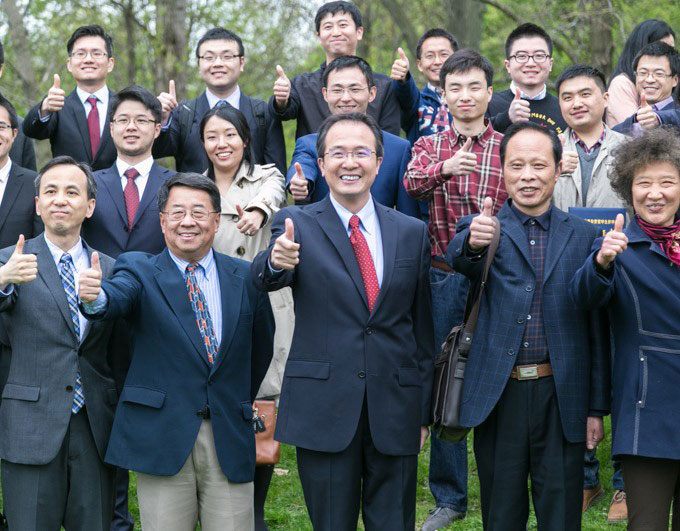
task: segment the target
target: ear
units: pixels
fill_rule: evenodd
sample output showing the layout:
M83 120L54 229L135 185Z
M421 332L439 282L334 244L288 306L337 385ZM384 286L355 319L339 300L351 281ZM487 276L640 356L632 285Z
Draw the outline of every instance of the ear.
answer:
M377 88L378 87L374 86L369 90L369 100L368 98L369 103L373 101L375 98L377 94Z
M41 217L41 214L39 204L39 197L37 194L35 197L35 206L36 214Z
M363 27L360 27L356 29L357 41L361 41L363 37L363 31L364 31Z
M240 59L240 72L242 72L244 71L244 67L246 62L245 56L241 56Z
M160 136L161 129L161 125L160 123L156 123L154 129L154 139L158 138L159 134Z
M673 75L673 81L672 85L674 89L678 84L678 76L677 73L674 77ZM1 74L1 68L0 70L0 76Z
M317 159L317 163L319 167L321 172L325 179L325 175L324 158L322 157L320 157Z
M504 65L509 75L510 73L510 61L507 59L504 60Z
M421 61L420 59L416 59L416 65L418 69L422 74L423 72L423 70L421 66Z
M603 91L603 100L605 105L605 109L608 105L609 101L609 94L606 90L604 93Z
M113 57L108 58L107 73L109 73L113 70L115 63L115 61Z
M327 88L326 87L322 87L322 95L325 101L328 102L327 92Z
M85 218L89 218L93 215L95 208L96 203L96 199L93 198L88 200L88 204L86 214L85 213Z
M491 100L493 95L493 86L488 86L487 89L488 97L487 101L488 103L492 101Z

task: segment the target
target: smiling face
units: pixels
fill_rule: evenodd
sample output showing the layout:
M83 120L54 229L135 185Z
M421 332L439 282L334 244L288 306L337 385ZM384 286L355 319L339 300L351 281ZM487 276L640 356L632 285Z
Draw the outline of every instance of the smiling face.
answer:
M106 43L102 37L96 36L85 36L75 40L72 51L67 63L67 69L73 76L76 81L77 85L88 91L92 92L104 86L107 76L112 70L114 66L114 59L108 56L106 48ZM100 53L105 54L99 58L93 57L93 53ZM77 55L83 52L87 52L84 58L78 58Z
M468 123L484 119L485 114L493 93L493 88L488 86L484 71L479 68L473 68L464 72L453 72L447 75L445 80L444 95L449 110L455 120Z
M451 43L446 37L430 37L423 42L421 49L421 54L420 59L417 59L416 64L418 69L434 87L439 87L440 83L439 76L441 67L449 56L453 55L454 51Z
M568 125L577 132L582 131L589 131L601 124L608 101L608 93L604 92L592 77L580 76L565 81L560 85L559 103L562 116Z
M677 168L669 162L655 162L636 171L633 178L632 189L633 206L635 211L641 218L649 223L660 226L668 226L673 224L677 212L680 207L680 175Z
M363 31L362 27L357 28L353 19L349 13L338 12L334 14L328 14L321 20L317 36L322 47L326 53L328 62L338 57L345 55L356 55L356 50L358 42L362 39Z
M550 56L543 63L536 63L534 59L530 59L525 63L518 62L513 56L519 53L524 53L529 55L533 55L537 53L550 54L547 42L542 37L536 36L529 36L520 38L514 41L510 53L510 58L505 60L505 66L511 78L518 87L524 91L530 91L538 87L542 87L548 78L554 62Z
M375 99L377 88L374 86L369 89L366 77L359 67L351 67L334 70L328 75L327 86L322 88L323 97L327 101L331 114L343 114L351 112L355 112L366 113L368 104Z
M205 124L203 136L203 141L206 152L216 171L232 175L236 173L243 159L246 145L241 137L240 137L236 128L232 123L218 116L212 116Z
M18 130L11 127L10 114L4 106L0 106L0 124L3 124L4 130L0 130L0 167L4 167L7 161L9 154L11 148L18 132Z
M152 156L152 147L155 139L159 136L161 125L155 122L151 111L141 102L133 100L124 100L118 107L111 121L111 135L119 155L132 164ZM126 118L130 121L127 125L120 125L117 120L125 120Z
M245 65L245 58L239 55L239 47L236 41L221 39L203 41L198 51L199 59L199 72L206 86L215 94L234 91ZM224 61L223 57L231 57Z
M664 100L670 97L674 88L678 83L678 75L671 76L670 62L667 56L648 56L644 55L639 59L636 72L636 86L637 90L640 95L644 94L646 99L646 103L653 104ZM654 77L655 73L661 77L658 79Z

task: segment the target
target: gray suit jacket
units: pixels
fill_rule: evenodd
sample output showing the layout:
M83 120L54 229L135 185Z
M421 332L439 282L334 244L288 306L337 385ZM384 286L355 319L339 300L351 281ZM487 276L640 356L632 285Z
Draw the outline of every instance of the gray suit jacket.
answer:
M91 323L86 336L80 346L74 329L65 292L52 256L42 234L26 242L24 252L36 254L38 262L38 277L32 282L14 286L13 292L7 296L0 296L0 318L7 332L12 353L9 376L3 391L0 409L0 458L14 463L31 464L47 464L54 458L61 446L70 421L76 374L80 370L90 427L100 456L105 454L117 399L117 394L107 358L107 347L113 322ZM101 254L102 275L109 276L112 271L114 260ZM9 247L0 251L0 264L6 263L15 247ZM87 252L91 255L92 249L85 245Z

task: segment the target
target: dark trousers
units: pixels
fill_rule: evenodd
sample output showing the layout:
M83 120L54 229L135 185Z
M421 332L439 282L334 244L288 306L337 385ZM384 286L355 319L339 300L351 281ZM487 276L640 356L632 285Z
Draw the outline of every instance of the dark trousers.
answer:
M129 512L128 503L129 479L129 471L115 466L115 499L113 517L109 531L132 531L134 528L134 520Z
M417 476L417 456L391 456L380 453L374 446L369 427L365 403L356 433L346 450L336 453L320 452L297 447L298 470L309 515L315 531L356 531L360 506L366 531L381 530L413 530L415 525L416 482Z
M531 493L539 531L567 531L580 530L582 496L584 443L570 443L564 437L553 376L532 380L519 381L510 379L499 401L487 419L474 430L474 448L478 470L484 530L525 531L529 512L528 479L531 478Z
M89 425L85 408L72 416L62 446L54 459L46 465L33 465L19 464L2 461L2 489L5 513L11 530L59 531L62 525L67 531L77 530L88 531L107 531L111 522L114 492L114 470L100 459Z
M628 529L632 531L666 531L668 526L671 502L673 507L672 530L680 530L680 461L676 460L625 455L620 457L622 461L628 511Z

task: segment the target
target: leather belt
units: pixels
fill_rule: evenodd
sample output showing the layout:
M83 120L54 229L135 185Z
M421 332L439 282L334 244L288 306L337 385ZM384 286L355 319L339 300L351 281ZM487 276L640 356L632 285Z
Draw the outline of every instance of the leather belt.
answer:
M439 258L435 256L432 256L432 261L431 263L432 267L439 269L448 273L454 273L454 270L445 262Z
M511 373L510 377L519 380L531 380L553 375L552 366L548 363L538 365L537 364L527 365L523 365L514 367Z

